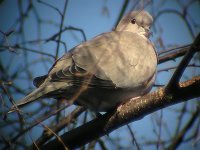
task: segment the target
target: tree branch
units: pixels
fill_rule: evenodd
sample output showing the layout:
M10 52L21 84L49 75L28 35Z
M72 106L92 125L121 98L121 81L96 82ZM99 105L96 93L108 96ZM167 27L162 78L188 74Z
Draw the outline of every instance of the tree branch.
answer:
M198 51L200 51L200 34L198 34L198 35L194 42L190 48L190 49L186 54L175 71L168 84L167 83L166 91L170 90L173 91L178 87L178 82L179 82L181 77L182 77L184 71L188 65L194 54Z
M189 51L190 47L186 47L184 48L183 48L177 51L172 53L166 54L163 56L159 56L158 61L159 64L163 63L170 60L175 60L175 58L180 57L184 55Z
M62 135L61 138L67 147L71 149L81 146L93 140L105 135L122 126L130 122L138 120L151 113L171 105L186 101L190 99L195 98L200 96L200 75L187 81L180 83L178 89L172 93L166 93L165 88L161 88L140 98L134 100L130 100L121 106L120 111L116 111L107 113L101 117L95 119L89 122ZM56 139L43 146L42 149L61 149L63 148L60 142Z

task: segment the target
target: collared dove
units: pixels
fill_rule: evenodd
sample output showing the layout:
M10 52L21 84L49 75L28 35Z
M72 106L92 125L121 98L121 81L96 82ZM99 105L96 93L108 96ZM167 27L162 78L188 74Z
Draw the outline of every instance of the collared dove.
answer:
M10 112L15 111L16 108L41 98L46 98L53 97L57 99L65 99L69 102L83 106L97 112L100 111L107 111L116 107L121 103L131 98L138 97L143 95L150 91L155 79L157 64L157 57L154 46L149 40L149 30L153 20L152 16L147 11L132 11L122 18L114 31L101 34L90 40L75 47L65 54L53 64L47 75L38 77L34 80L34 84L37 88L11 108Z

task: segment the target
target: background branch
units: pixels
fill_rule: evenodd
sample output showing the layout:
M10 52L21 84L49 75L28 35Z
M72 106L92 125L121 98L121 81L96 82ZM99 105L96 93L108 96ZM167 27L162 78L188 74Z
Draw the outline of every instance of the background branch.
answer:
M188 65L194 54L198 51L200 51L200 35L199 33L193 44L190 48L190 49L186 54L175 71L168 84L167 83L166 91L171 90L171 91L176 90L176 89L178 86L178 82L179 82L181 77L182 77L184 71Z

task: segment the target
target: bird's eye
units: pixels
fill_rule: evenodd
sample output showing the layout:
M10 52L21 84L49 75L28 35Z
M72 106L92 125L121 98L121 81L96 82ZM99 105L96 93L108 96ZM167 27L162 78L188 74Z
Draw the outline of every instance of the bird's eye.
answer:
M132 24L135 24L136 23L136 19L134 17L131 21Z

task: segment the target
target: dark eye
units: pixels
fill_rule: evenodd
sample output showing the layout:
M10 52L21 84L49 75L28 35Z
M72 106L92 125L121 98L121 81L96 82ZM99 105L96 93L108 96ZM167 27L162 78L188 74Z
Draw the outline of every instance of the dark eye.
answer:
M136 19L134 17L131 21L132 24L135 24L136 23Z

